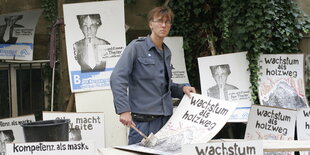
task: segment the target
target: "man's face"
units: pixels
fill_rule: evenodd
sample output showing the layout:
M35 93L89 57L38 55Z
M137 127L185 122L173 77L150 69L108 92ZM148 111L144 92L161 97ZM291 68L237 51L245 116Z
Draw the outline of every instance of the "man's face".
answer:
M217 84L220 88L223 88L226 82L228 75L227 71L223 69L220 67L218 67L218 69L217 67L213 76Z
M85 37L88 38L95 37L97 32L98 26L98 22L96 20L92 19L88 16L86 18L85 17L81 26L81 29Z
M152 21L149 22L149 25L152 31L152 35L153 34L158 37L162 38L166 37L169 33L171 26L171 19L166 16L162 17L164 16L155 16Z
M11 16L9 17L8 17L7 21L7 25L10 27L14 25L17 21L18 20L18 16Z

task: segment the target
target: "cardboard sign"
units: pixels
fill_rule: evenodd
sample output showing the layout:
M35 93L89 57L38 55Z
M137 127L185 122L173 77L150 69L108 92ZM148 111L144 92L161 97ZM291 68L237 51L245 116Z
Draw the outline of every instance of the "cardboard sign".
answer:
M310 140L310 108L304 108L299 110L298 109L297 116L297 136L298 140ZM300 152L301 155L308 155L310 152Z
M69 141L94 141L95 143L95 147L97 148L101 148L105 147L104 136L104 114L102 113L70 113L50 112L43 112L43 120L62 119L70 119L69 128Z
M250 88L251 84L249 80L250 78L250 74L248 70L248 62L246 58L246 52L239 52L241 53L227 54L214 56L202 57L198 58L199 70L201 84L201 88L202 94L210 97L222 100L237 102L238 106L233 114L229 120L229 122L247 122L248 116L252 102L251 99Z
M134 151L146 153L157 154L177 154L181 153L181 149L183 144L205 143L212 139L221 129L225 125L227 121L233 113L238 103L225 101L207 97L203 95L195 94L191 94L191 99L185 94L179 105L172 116L168 121L154 136L158 138L157 145L147 148L138 144L131 145L125 146L117 146L117 148Z
M168 121L160 131L156 133L156 137L160 139L158 145L153 148L167 152L176 152L181 151L181 147L183 144L200 143L206 142L212 139L221 129L226 123L234 111L238 103L224 101L211 98L202 95L196 94L191 94L191 99L186 95L182 98L181 102L174 113Z
M15 143L7 144L7 155L56 155L54 154L61 155L67 155L71 154L78 155L93 155L95 154L94 143L92 142L78 141L80 142L50 142L30 143Z
M6 150L5 146L7 143L20 142L25 142L25 139L23 129L20 125L24 123L26 123L35 122L35 118L34 115L24 115L26 116L22 116L13 118L1 119L0 122L0 154L5 154Z
M191 144L187 144L182 147L182 154L185 155L220 155L218 154L227 155L229 154L234 155L239 155L243 154L250 155L263 155L263 143L260 141L243 141L241 142L223 142L209 143Z
M308 107L308 106L305 94L304 81L304 58L303 54L263 54L260 58L261 72L260 77L259 88L258 86L260 103L263 105L278 107L293 109L299 109Z
M189 82L186 68L184 55L183 42L183 37L165 37L164 42L169 48L171 51L172 55L171 59L172 77L172 81L176 83L184 83L189 84Z
M109 79L112 72L126 45L125 35L124 4L123 0L118 0L116 1L107 1L69 4L63 5L64 11L64 18L66 35L67 55L71 89L72 92L79 92L95 90L110 89Z
M294 140L295 124L297 113L295 110L285 109L273 107L254 105L253 104L250 112L249 119L249 120L247 124L245 135L245 139L250 140L265 139L265 140L269 139L274 140Z
M28 11L6 14L2 14L0 17L0 59L21 60L33 60L33 51L35 31L36 25L39 18L43 10L32 10Z

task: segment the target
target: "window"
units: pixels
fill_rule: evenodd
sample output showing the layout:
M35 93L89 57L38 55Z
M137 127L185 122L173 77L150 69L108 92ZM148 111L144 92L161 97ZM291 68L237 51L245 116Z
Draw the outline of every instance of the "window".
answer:
M48 61L39 61L23 62L13 61L9 62L7 61L4 63L0 63L0 81L1 79L0 88L0 118L16 117L17 116L36 113L41 111L46 110L49 104L48 101L47 96L45 96L47 80L46 81L44 77L44 73L47 69L52 70L45 66L47 66Z

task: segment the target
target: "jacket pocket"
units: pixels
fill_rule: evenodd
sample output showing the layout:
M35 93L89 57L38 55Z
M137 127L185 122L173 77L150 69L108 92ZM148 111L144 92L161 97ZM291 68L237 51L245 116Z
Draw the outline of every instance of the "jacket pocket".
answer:
M137 59L138 61L136 68L137 66L137 72L139 77L137 78L142 79L154 79L156 67L155 69L155 60L151 58L145 58L141 57Z

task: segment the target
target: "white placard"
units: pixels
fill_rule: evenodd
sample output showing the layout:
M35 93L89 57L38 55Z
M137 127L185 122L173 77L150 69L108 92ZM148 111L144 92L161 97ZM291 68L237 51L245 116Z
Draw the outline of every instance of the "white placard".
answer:
M0 122L0 154L5 154L6 151L5 144L14 142L25 142L25 139L23 129L20 125L24 123L28 123L35 122L35 116L33 115L24 115L26 116L22 116L13 118L1 119Z
M7 144L7 155L56 155L54 154L61 155L67 155L71 154L78 155L95 155L94 144L93 142L84 141L80 141L78 142L49 142L29 143L15 143Z
M104 136L104 113L74 113L48 112L43 112L43 120L64 119L70 119L69 128L69 141L94 141L95 143L95 147L98 148L103 148L105 147Z
M297 115L297 111L293 110L273 107L256 105L252 105L251 112L250 110L249 120L247 124L245 135L245 139L250 140L265 139L265 140L269 139L274 140L294 140L295 124L296 119Z
M310 108L304 108L299 110L298 109L297 116L297 136L298 140L310 140ZM300 152L301 155L308 155L310 152Z
M263 155L263 145L262 141L243 141L241 142L219 142L192 144L188 144L183 146L182 149L182 154L185 155L235 155L239 155L243 154L248 155Z
M214 56L202 57L198 58L199 70L202 94L210 97L228 101L238 102L238 106L233 114L229 120L229 122L245 122L248 120L248 116L252 102L251 97L250 88L251 84L249 80L250 78L250 74L248 70L248 62L246 58L247 52L242 52L238 53L228 54Z
M205 143L212 139L222 128L230 117L234 111L238 103L225 101L207 97L203 95L195 94L191 94L191 99L186 95L184 95L179 105L171 117L168 121L155 135L158 140L155 146L147 148L138 144L131 145L125 146L117 146L117 148L134 151L146 153L157 154L180 154L181 152L182 145L187 144L201 143Z
M27 60L33 60L33 51L35 31L36 25L39 18L43 10L28 10L30 11L19 12L7 14L2 14L0 17L0 59Z
M304 58L303 54L264 54L260 56L261 73L260 76L259 88L258 86L259 94L260 104L270 106L286 108L293 109L299 109L308 107L308 106L305 94L304 81Z
M109 78L114 68L126 45L125 35L124 12L124 4L123 0L117 0L115 1L106 1L82 3L67 4L63 5L64 11L64 16L66 35L67 54L71 88L72 92L78 92L95 90L110 89ZM92 33L96 37L89 37Z
M180 152L182 144L202 143L207 142L213 138L221 129L226 123L234 111L237 105L237 103L219 100L207 97L202 95L196 94L192 94L191 99L185 94L179 105L174 113L165 125L154 135L161 140L159 140L159 144L153 148L166 152Z
M186 68L184 55L183 42L183 37L165 37L164 42L169 48L171 51L172 55L171 59L172 77L172 81L175 83L184 83L189 84L189 82Z

